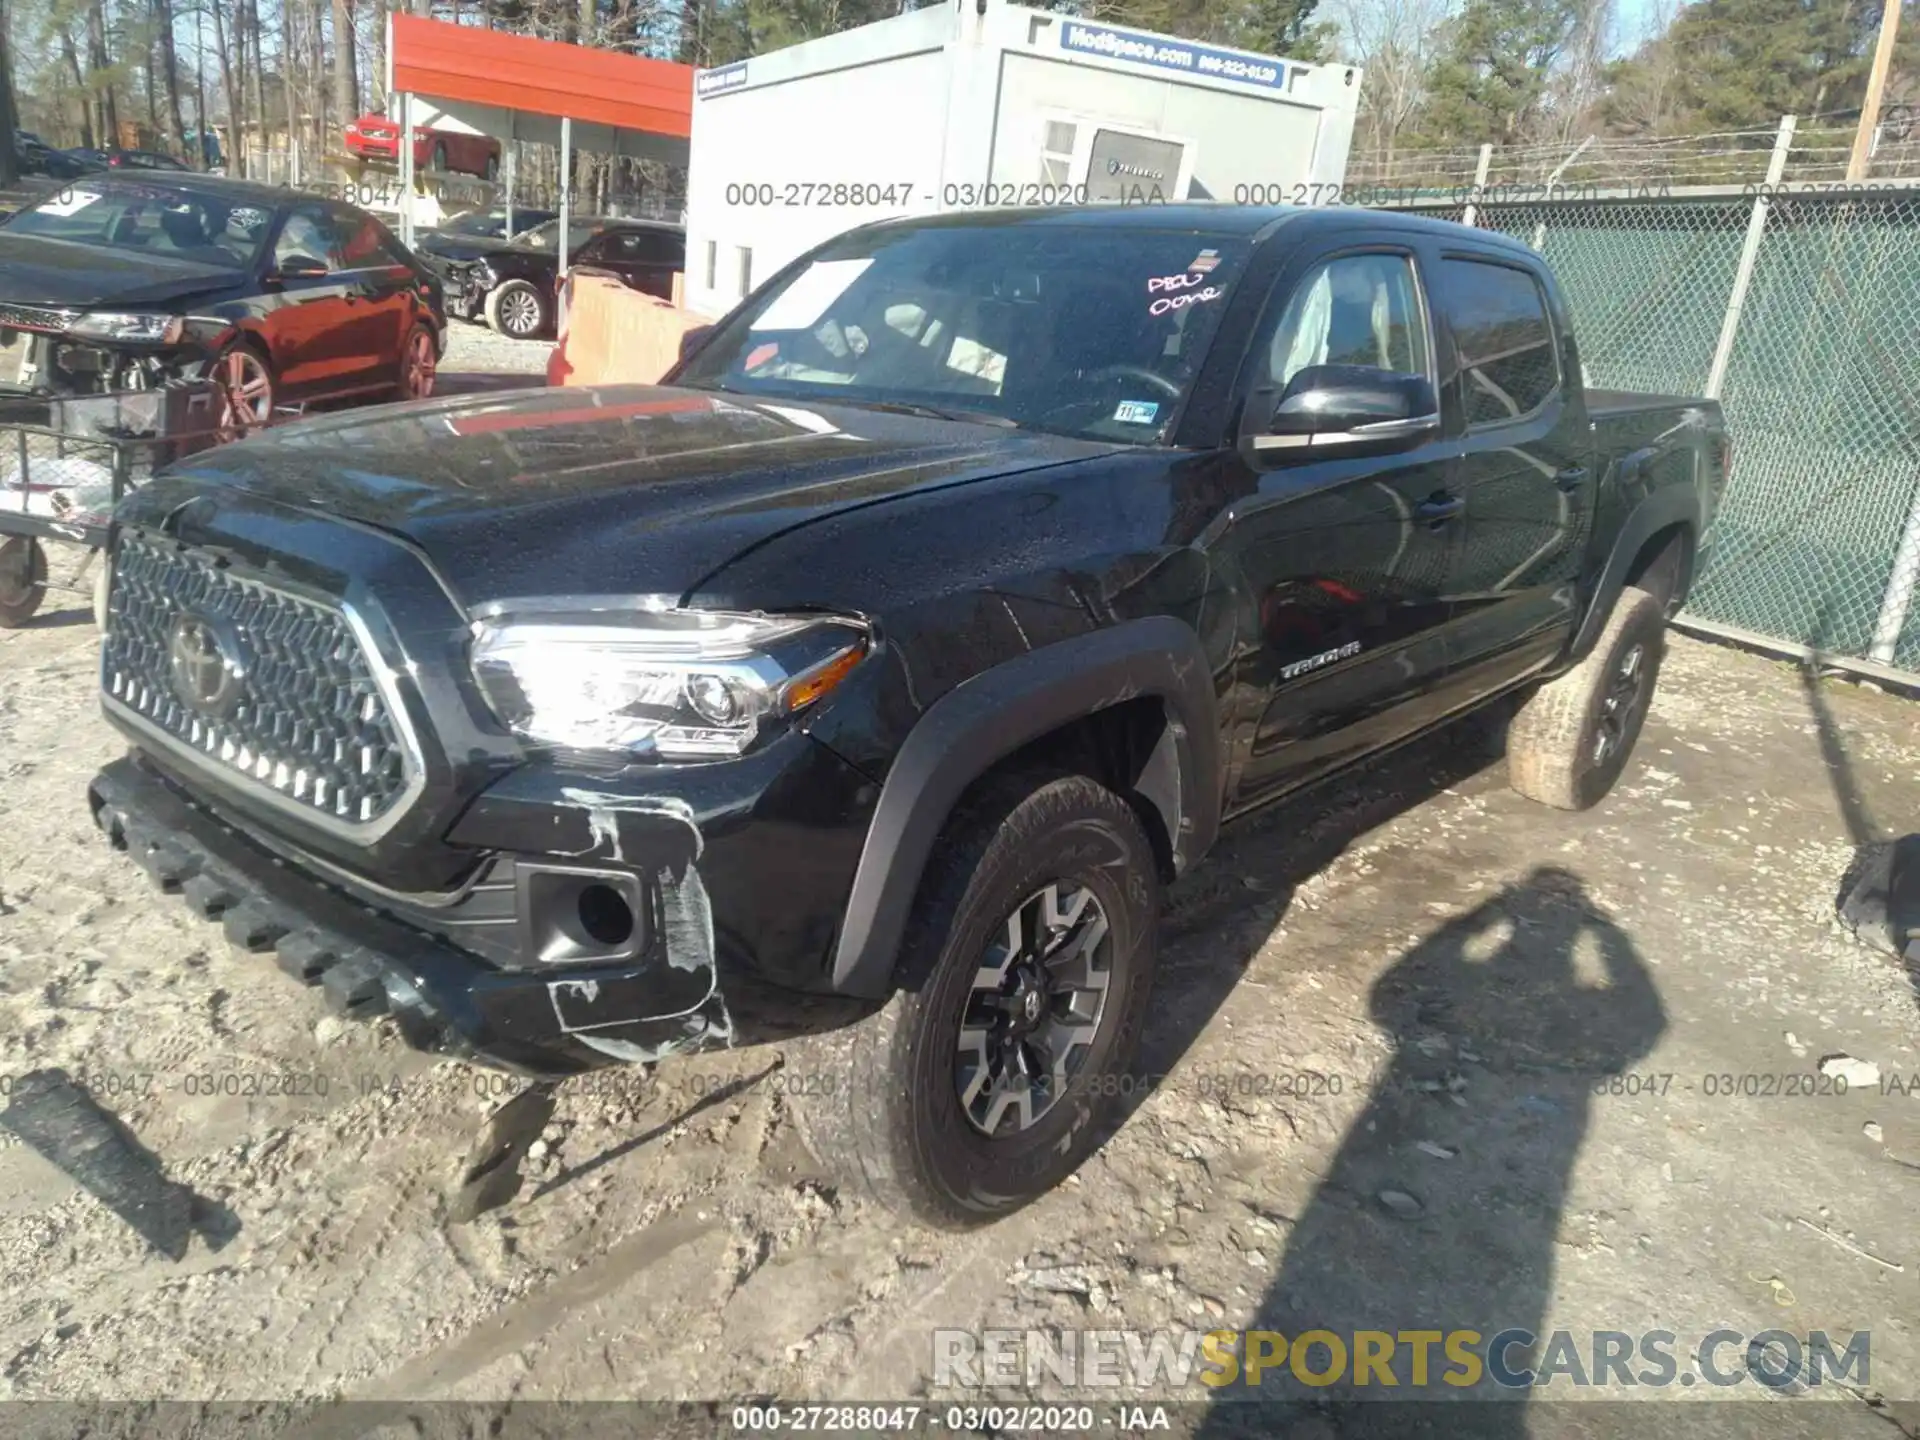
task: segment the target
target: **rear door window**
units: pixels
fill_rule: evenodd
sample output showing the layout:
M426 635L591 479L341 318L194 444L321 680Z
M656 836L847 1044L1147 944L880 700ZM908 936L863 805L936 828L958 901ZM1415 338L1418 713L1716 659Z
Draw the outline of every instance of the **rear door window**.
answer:
M1532 274L1512 265L1454 257L1442 260L1440 304L1455 340L1465 415L1470 427L1502 424L1532 416L1557 394L1561 380L1557 349L1544 295Z

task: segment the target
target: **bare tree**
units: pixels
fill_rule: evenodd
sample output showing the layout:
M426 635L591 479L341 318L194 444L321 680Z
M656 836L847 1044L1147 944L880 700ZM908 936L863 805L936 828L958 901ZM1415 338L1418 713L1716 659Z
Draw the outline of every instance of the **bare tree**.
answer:
M89 0L87 18L89 71L93 77L97 107L95 128L104 147L119 146L119 122L114 87L107 75L111 62L107 53L105 13L102 0Z
M1370 180L1391 184L1397 148L1425 99L1427 79L1436 53L1438 32L1449 8L1449 0L1344 0L1341 21L1346 47L1364 72L1356 151L1376 158L1381 169Z
M172 0L151 0L151 16L157 32L158 48L167 105L166 116L170 129L168 135L170 147L177 151L185 147L185 130L180 91Z
M20 166L15 136L18 119L14 96L12 55L8 37L9 17L6 0L0 0L0 185L13 185L20 177Z
M352 0L332 0L331 4L334 45L332 76L333 109L336 119L343 124L351 120L360 113L359 107L354 12Z

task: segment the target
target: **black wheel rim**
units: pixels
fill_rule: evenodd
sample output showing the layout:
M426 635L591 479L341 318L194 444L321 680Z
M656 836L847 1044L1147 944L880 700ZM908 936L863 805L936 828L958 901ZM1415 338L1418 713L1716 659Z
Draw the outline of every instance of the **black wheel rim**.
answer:
M1010 914L998 939L987 947L965 1001L954 1065L954 1083L963 1113L974 1130L993 1138L1016 1135L1036 1125L1057 1103L1085 1062L1105 1016L1111 973L1110 925L1103 907L1089 888L1056 880L1033 894Z
M1647 649L1646 644L1636 642L1623 652L1610 673L1602 701L1594 748L1594 764L1602 767L1615 759L1624 748L1646 697Z

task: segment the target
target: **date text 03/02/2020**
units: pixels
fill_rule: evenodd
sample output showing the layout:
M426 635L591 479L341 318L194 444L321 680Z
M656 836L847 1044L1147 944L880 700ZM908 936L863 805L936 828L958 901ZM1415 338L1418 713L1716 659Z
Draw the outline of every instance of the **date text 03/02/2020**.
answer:
M935 187L894 179L868 181L800 180L730 182L722 190L726 205L748 208L828 208L901 210L936 200L942 209L1163 204L1173 203L1177 197L1156 184L1109 184L1096 189L1086 184L1056 183L951 182Z
M967 1434L1138 1432L1172 1431L1173 1425L1167 1405L1151 1403L919 1404L872 1404L763 1401L731 1407L731 1430L735 1433L809 1433L824 1432L869 1434L944 1431Z

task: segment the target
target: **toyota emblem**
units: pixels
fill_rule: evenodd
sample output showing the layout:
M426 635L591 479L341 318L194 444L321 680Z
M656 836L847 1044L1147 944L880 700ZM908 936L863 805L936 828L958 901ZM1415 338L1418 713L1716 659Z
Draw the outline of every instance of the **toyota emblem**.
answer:
M215 618L185 611L173 623L168 650L169 668L173 690L180 700L194 710L213 718L224 718L232 712L240 697L246 672L237 635L231 626Z

